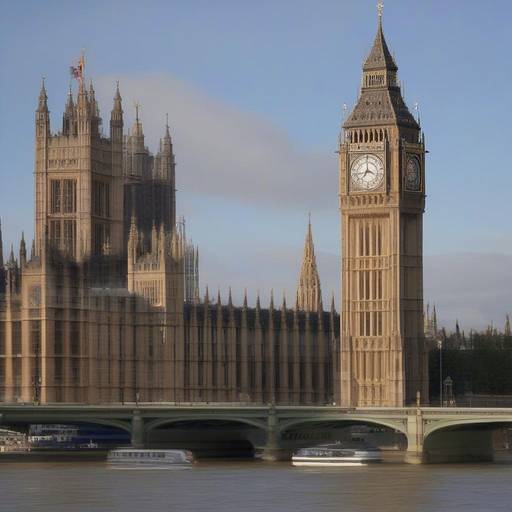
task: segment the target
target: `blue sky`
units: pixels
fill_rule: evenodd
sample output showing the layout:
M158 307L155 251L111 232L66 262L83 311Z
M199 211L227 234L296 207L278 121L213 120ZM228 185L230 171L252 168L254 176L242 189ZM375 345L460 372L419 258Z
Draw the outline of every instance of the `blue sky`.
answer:
M33 118L42 74L46 76L53 127L57 131L69 81L68 68L86 49L87 73L96 82L103 116L107 121L115 80L120 79L127 127L132 123L134 99L140 100L147 143L154 151L163 129L165 112L169 112L178 164L178 210L187 217L189 233L201 247L201 282L225 292L231 283L238 298L247 285L253 298L258 288L265 298L272 287L293 297L302 250L308 211L312 211L314 232L324 294L338 293L339 218L336 195L336 144L343 102L351 107L357 95L362 63L373 41L376 27L376 2L332 0L184 1L100 2L29 1L5 4L0 22L0 152L0 210L6 246L18 240L22 228L30 237L33 223ZM509 135L511 66L508 51L512 4L497 0L487 4L474 0L431 1L391 0L384 4L384 29L389 46L395 53L408 104L418 101L429 152L427 164L427 211L425 217L425 297L437 303L442 320L450 327L457 316L466 327L480 327L491 321L501 326L506 313L512 312L512 254Z

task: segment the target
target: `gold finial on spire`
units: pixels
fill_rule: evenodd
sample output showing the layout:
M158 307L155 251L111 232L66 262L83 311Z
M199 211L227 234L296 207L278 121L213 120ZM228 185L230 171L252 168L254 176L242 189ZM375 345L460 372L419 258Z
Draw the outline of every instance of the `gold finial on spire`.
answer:
M135 102L134 100L134 105L136 113L136 120L138 123L139 119L139 113L140 103L137 99Z
M382 17L384 5L380 0L377 5L378 15L379 19L383 18Z

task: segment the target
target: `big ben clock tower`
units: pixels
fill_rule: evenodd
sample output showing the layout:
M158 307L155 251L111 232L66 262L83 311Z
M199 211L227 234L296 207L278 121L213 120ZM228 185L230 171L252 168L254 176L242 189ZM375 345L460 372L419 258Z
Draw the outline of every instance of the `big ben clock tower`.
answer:
M339 185L342 239L341 390L341 404L348 407L382 406L399 407L415 402L418 391L424 404L428 399L427 359L423 336L422 219L425 205L424 140L419 125L404 103L397 75L397 66L387 46L382 29L382 14L380 5L378 28L373 46L364 64L360 95L356 105L345 121L339 149L340 161Z

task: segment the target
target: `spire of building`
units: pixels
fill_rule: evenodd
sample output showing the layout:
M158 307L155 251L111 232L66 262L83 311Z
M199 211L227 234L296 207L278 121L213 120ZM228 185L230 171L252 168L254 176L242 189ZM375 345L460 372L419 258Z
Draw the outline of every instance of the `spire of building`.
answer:
M510 319L508 313L506 316L506 320L505 324L504 333L505 336L509 337L512 335L511 330Z
M116 84L116 91L115 93L113 106L112 113L116 112L117 113L123 113L122 106L122 98L120 94L119 85L119 81L117 81Z
M319 311L321 304L321 288L314 250L313 238L312 234L311 219L309 219L305 241L304 252L298 286L297 292L298 304L299 309L307 311L315 312Z
M90 105L87 91L84 82L83 78L79 80L79 84L77 98L77 111L78 115L84 117L88 117L90 112Z
M26 245L24 237L24 233L22 230L22 235L20 243L20 248L19 252L20 258L20 266L23 267L25 266L27 260L27 256Z
M118 147L122 147L123 139L123 119L122 100L119 89L119 81L116 84L116 90L113 102L113 107L111 111L110 128L110 137L111 141L119 145Z
M66 102L65 113L69 114L73 114L75 105L74 104L72 89L71 85L70 83Z
M14 254L14 249L12 244L11 244L9 260L8 261L8 267L12 269L12 268L16 267L16 260Z
M65 135L72 135L74 128L75 114L76 114L72 91L70 83L65 109L63 116L62 133Z
M384 70L397 71L398 68L388 47L384 35L382 25L382 10L380 7L378 18L378 26L377 31L372 48L363 66L363 71L378 70Z
M166 129L164 137L164 140L169 140L171 139L170 132L168 117L168 115L166 112Z
M139 115L140 104L139 102L135 102L135 119L134 124L132 128L131 133L132 136L142 140L142 145L144 142L144 135L141 120L140 122Z
M380 7L377 31L373 45L363 65L363 74L360 95L356 105L343 124L344 128L368 127L370 125L392 124L414 129L420 130L418 122L410 112L403 99L397 75L398 68L385 40L382 24L382 11Z
M40 92L39 96L38 107L37 112L44 113L48 113L47 98L48 100L45 85L45 77L42 78L42 83Z
M92 79L90 80L89 93L89 98L91 109L91 113L93 117L99 118L99 109L98 104L95 97L95 91L93 85Z

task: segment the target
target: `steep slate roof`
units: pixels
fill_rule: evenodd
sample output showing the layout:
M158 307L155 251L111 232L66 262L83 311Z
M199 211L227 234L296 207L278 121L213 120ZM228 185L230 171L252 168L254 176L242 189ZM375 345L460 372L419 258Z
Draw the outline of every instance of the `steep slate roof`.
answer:
M399 70L388 48L383 32L381 18L379 17L378 29L375 38L373 46L363 66L363 71L379 70L386 69L394 71Z
M395 124L409 128L420 129L416 120L409 110L403 99L398 85L382 85L384 86L362 87L360 96L353 110L344 123L344 128L364 127L391 124ZM384 37L381 20L379 19L378 29L373 46L363 66L363 73L385 70L395 74L398 68L390 52Z

